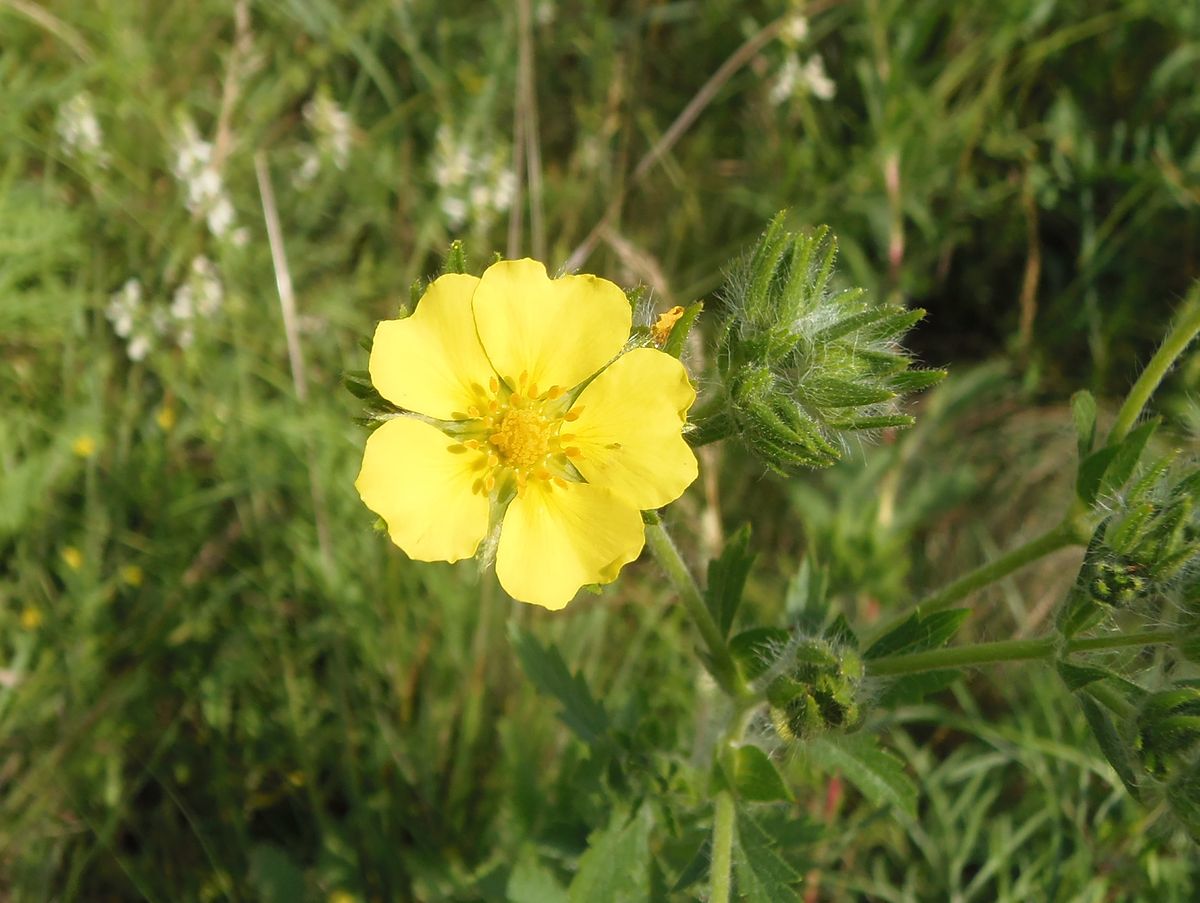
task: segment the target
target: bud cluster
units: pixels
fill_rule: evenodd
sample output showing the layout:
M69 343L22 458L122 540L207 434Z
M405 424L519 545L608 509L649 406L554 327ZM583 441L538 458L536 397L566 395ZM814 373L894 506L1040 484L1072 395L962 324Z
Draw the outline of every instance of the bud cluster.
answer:
M787 652L790 664L783 674L776 675L767 686L766 694L771 720L779 736L786 741L804 739L829 731L843 731L853 729L861 720L860 698L864 667L861 657L851 649L840 647L827 638L804 639Z
M803 467L826 467L838 461L846 449L846 435L912 425L913 418L901 412L899 402L904 394L928 388L946 376L943 370L910 370L911 357L896 343L925 313L868 301L863 290L833 288L836 241L824 225L805 235L785 231L782 213L774 219L741 269L731 275L725 295L729 315L720 335L717 356L724 410L718 412L771 469L786 474Z

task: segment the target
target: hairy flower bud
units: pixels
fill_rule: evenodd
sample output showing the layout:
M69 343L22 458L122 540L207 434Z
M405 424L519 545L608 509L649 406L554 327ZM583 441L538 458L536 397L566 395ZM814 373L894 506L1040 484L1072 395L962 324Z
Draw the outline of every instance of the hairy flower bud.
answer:
M910 370L911 360L897 342L925 313L867 301L862 290L832 288L837 243L824 225L805 235L786 232L782 213L774 219L741 269L731 274L725 295L729 315L721 333L717 357L723 392L707 414L741 436L755 454L776 472L788 473L804 467L826 467L838 461L846 447L845 435L912 425L913 418L901 412L898 402L904 394L929 387L946 376L943 370ZM696 435L712 438L701 422Z
M792 741L817 735L831 730L843 731L855 728L861 720L860 692L864 669L861 657L851 649L838 647L826 638L801 640L789 653L791 664L784 673L775 677L767 687L766 694L772 723L782 740Z
M1136 722L1136 747L1143 763L1149 773L1161 779L1194 758L1200 749L1200 681L1187 681L1148 696L1138 714Z

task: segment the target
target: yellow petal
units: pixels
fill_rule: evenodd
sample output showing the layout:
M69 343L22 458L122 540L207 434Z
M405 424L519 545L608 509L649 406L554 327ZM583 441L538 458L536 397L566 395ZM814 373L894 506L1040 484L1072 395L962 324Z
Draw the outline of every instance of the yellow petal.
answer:
M637 558L644 544L644 527L640 513L607 489L583 483L567 483L564 488L549 481L532 480L507 508L497 549L496 570L501 585L513 598L554 610L562 609L584 584L612 582L623 565Z
M366 506L385 520L392 541L413 559L424 561L456 561L473 555L488 527L489 504L485 495L471 491L487 462L484 453L468 449L429 424L406 416L383 423L367 440L361 471L355 485Z
M400 407L442 420L463 419L469 407L479 402L478 396L495 376L476 334L471 307L472 295L479 281L476 277L447 273L430 284L412 316L405 319L381 321L377 327L369 362L370 379L382 396Z
M556 385L568 390L591 376L620 351L630 332L631 308L623 291L612 282L590 275L572 275L549 280L544 265L531 259L500 261L485 270L474 296L473 307L479 337L495 370L515 390L522 373L542 391Z
M654 349L644 348L628 352L603 371L580 395L574 406L580 416L564 428L575 436L568 442L580 450L571 460L588 482L609 488L640 509L658 508L679 497L698 475L696 456L681 436L682 424L695 395L684 368L676 358Z

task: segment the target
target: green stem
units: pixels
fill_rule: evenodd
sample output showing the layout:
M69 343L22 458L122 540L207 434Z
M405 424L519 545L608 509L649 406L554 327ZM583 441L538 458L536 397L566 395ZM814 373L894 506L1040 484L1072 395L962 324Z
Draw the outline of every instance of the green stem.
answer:
M866 661L867 672L876 676L896 676L946 668L967 667L1001 662L1050 658L1059 651L1060 641L1055 635L1028 640L1013 640L966 645L877 658ZM1069 640L1060 647L1066 652L1089 652L1171 643L1178 637L1171 631L1146 630L1137 632L1107 636Z
M1024 544L979 567L954 581L938 591L922 599L902 614L888 621L873 634L877 637L883 635L905 620L916 610L925 615L946 609L973 592L1002 578L1055 551L1073 545L1082 545L1086 540L1085 532L1074 518L1068 518L1057 526Z
M736 810L733 795L729 790L721 790L716 794L713 829L709 903L727 903L730 898L732 863L732 850Z
M1121 441L1130 431L1154 392L1174 362L1183 352L1200 331L1200 283L1192 289L1184 307L1171 330L1130 391L1119 411L1108 437L1107 444L1111 445Z
M643 515L646 522L646 540L648 546L678 593L701 634L709 653L709 669L723 690L732 697L739 698L746 693L728 649L724 636L709 612L698 585L656 512L647 512Z
M723 395L718 395L689 414L690 428L684 435L686 440L694 449L729 437L736 433L736 425L727 410L726 401Z

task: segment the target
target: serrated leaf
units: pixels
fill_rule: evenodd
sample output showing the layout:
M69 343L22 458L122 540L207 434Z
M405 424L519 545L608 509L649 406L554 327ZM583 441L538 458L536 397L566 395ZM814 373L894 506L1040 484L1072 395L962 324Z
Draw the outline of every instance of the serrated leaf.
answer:
M700 844L695 854L681 872L670 892L676 894L689 888L707 874L711 861L711 839L705 838Z
M928 695L939 692L949 686L963 674L959 669L941 669L901 676L890 683L879 696L878 705L886 707L915 704L921 701Z
M729 641L729 651L747 681L753 681L772 667L778 659L779 655L788 645L790 637L788 631L781 628L760 627L751 629L738 634Z
M569 903L609 903L620 900L649 900L650 859L649 840L651 821L648 807L644 805L630 818L622 811L615 812L608 826L589 835L588 848L580 858L578 871L568 890Z
M1095 681L1118 677L1115 673L1108 669L1090 665L1081 665L1065 661L1059 661L1056 666L1060 676L1069 689L1073 692L1082 688Z
M737 840L734 851L734 861L739 891L742 899L755 903L783 903L799 900L793 886L801 880L801 875L778 853L772 839L749 813L739 809L737 816Z
M913 613L910 617L876 641L864 654L864 659L874 659L886 656L915 653L940 647L950 639L970 613L970 609L951 609L922 617L919 611Z
M1120 735L1108 712L1094 701L1086 692L1077 695L1089 724L1101 750L1132 796L1139 798L1139 789L1135 764L1128 745Z
M562 704L561 719L583 740L591 744L608 731L609 721L605 709L592 695L582 675L571 673L556 648L543 646L533 635L515 624L509 624L510 638L525 674L540 691L554 697Z
M1080 462L1076 482L1076 493L1080 500L1090 506L1095 502L1105 473L1117 452L1117 447L1107 446L1090 454Z
M789 582L785 599L785 609L788 619L798 627L811 633L819 631L827 617L829 608L827 598L828 575L824 569L812 567L811 556L806 556L802 561L796 573Z
M1148 442L1160 423L1155 417L1130 432L1117 447L1116 453L1104 473L1101 485L1101 492L1114 493L1122 488L1132 475Z
M467 267L466 254L462 240L455 239L450 244L443 268L443 274L465 274Z
M723 635L728 635L737 611L741 603L746 580L756 554L749 549L751 529L749 524L745 524L728 539L720 556L709 563L705 599L707 606Z
M859 640L853 629L843 613L839 613L822 633L828 639L856 650L859 648Z
M681 356L688 336L699 315L703 309L703 302L696 302L685 307L684 312L676 322L661 350L677 359Z
M1086 390L1081 390L1073 394L1071 401L1072 415L1076 433L1079 459L1081 462L1090 453L1094 444L1097 412L1096 402L1091 393Z
M777 768L764 751L755 746L745 745L738 748L734 754L735 788L739 799L762 802L789 801L793 798Z
M840 772L873 804L880 807L893 806L915 817L918 792L916 784L905 771L903 762L893 754L878 746L875 738L859 734L847 736L836 741L821 737L809 745L809 754L815 763L827 769Z

